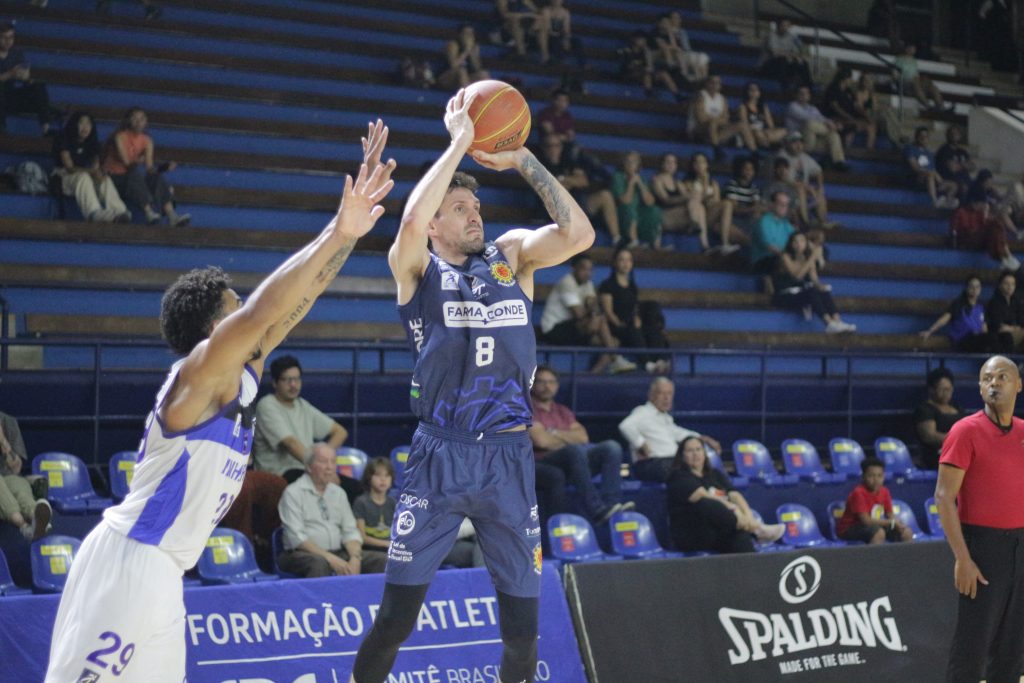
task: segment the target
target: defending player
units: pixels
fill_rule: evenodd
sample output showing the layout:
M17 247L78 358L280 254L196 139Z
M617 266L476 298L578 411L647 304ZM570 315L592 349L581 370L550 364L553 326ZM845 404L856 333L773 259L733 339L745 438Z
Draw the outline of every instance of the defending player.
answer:
M68 683L87 680L148 681L182 682L186 669L182 572L195 564L213 528L230 507L241 486L252 443L252 406L266 357L307 313L350 255L358 238L368 232L384 211L379 204L392 188L393 161L379 164L388 131L378 119L363 142L364 162L355 181L347 176L339 212L316 239L286 261L259 286L244 305L221 270L211 267L184 274L163 295L160 327L173 351L185 357L173 365L147 420L131 490L123 503L106 511L100 524L87 536L71 568L55 622L46 683Z
M381 683L388 676L400 646L412 630L431 579L455 539L463 516L472 520L497 592L503 652L500 679L505 683L532 682L536 665L537 616L541 565L540 533L534 490L534 459L526 428L531 422L529 390L536 364L536 343L530 316L535 270L560 263L591 246L595 234L582 209L526 148L494 154L471 153L479 164L497 171L515 168L541 198L554 223L535 230L514 229L486 244L475 179L455 171L475 136L468 110L470 101L462 90L448 104L444 121L453 141L419 183L410 196L389 261L397 286L399 310L416 358L410 390L412 409L421 422L413 439L392 532L385 590L375 624L357 654L352 680L361 683Z

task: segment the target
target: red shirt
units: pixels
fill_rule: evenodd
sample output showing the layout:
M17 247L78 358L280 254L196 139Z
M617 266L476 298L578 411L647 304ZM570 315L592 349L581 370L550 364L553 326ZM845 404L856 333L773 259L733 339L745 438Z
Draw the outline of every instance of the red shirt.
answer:
M892 517L892 501L890 493L886 486L881 486L874 494L862 484L858 484L849 495L846 502L843 516L836 524L836 534L841 537L850 527L859 522L859 514L865 513L871 516L875 506L881 506L886 517Z
M552 401L550 410L543 410L540 405L534 402L533 407L533 421L540 424L547 430L554 429L565 431L569 429L577 420L575 414L566 406ZM550 451L534 447L534 454L537 459L542 458Z
M1024 421L1013 416L1011 430L1005 434L982 410L955 423L948 433L943 445L939 462L959 468L965 472L958 498L958 514L961 523L1004 529L1024 528L1024 506L1021 499L1024 494Z
M560 135L567 133L575 129L574 118L568 109L558 114L553 107L549 106L540 112L537 117L538 129L544 130L540 123L547 122L552 125L553 132Z

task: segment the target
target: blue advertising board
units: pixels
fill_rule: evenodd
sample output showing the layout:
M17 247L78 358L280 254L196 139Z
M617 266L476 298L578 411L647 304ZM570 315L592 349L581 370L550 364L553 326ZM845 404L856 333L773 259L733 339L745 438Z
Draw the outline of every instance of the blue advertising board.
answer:
M383 588L383 574L196 588L185 591L189 683L347 683L356 651L372 624ZM402 649L388 683L497 683L501 649L495 592L484 569L439 571L428 594L413 633ZM4 653L1 679L29 683L42 680L48 656L51 630L59 599L56 595L0 598L0 652ZM586 683L565 596L555 569L544 566L540 612L539 662L536 680L563 683Z

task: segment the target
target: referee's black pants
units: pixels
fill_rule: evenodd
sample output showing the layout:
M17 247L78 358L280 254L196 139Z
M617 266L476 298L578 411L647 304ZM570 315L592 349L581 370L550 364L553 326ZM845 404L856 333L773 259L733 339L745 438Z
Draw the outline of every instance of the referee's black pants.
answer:
M979 584L975 599L959 595L957 623L947 670L947 683L977 683L983 678L988 683L1017 683L1024 672L1024 529L1001 529L963 524L963 532L971 557L990 585Z

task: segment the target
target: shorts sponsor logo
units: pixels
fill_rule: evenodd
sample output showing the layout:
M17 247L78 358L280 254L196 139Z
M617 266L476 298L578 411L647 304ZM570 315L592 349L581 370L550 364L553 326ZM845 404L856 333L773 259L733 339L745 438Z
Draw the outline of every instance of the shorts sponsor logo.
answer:
M414 515L410 510L405 510L400 513L396 519L396 531L397 535L403 536L412 532L416 524L416 520Z
M396 541L392 541L389 547L388 554L389 561L408 563L413 561L413 553L405 549L405 547L403 543Z
M540 543L534 544L533 553L533 569L536 574L540 575L542 572L542 563L543 559L542 554L542 549Z
M538 527L526 528L525 532L528 537L539 536L541 532L539 525Z
M457 302L444 302L443 311L445 326L453 328L482 328L516 326L525 326L529 324L528 308L523 300L511 299L488 305L479 303Z
M535 505L530 508L530 517L531 521L539 521L539 517L538 506Z
M421 498L410 494L402 493L400 497L399 501L403 507L410 508L429 509L429 500L426 498Z
M490 267L490 271L497 283L507 287L515 285L515 275L508 263L502 260L491 263Z

